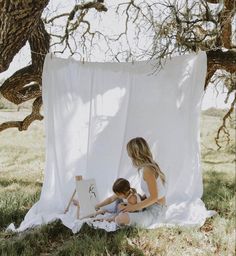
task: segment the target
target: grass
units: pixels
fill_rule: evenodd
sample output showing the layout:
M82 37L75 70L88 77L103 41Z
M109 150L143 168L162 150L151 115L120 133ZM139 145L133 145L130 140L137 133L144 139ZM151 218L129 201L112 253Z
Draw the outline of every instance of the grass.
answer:
M13 129L0 133L0 242L0 255L92 255L168 255L172 256L185 255L207 255L220 255L226 256L235 255L235 140L218 151L214 141L214 137L216 130L220 123L221 117L214 112L208 111L202 115L201 133L203 178L204 182L204 192L203 199L208 209L215 209L219 214L207 220L202 228L187 228L181 227L169 228L165 227L154 230L146 230L131 228L127 228L110 233L100 230L94 230L85 224L78 234L74 234L58 221L20 234L8 233L3 231L11 221L17 225L21 222L29 208L38 200L43 180L44 156L44 135L42 123L38 122L33 124L29 131L20 133ZM232 140L234 137L234 127L231 123L230 130Z

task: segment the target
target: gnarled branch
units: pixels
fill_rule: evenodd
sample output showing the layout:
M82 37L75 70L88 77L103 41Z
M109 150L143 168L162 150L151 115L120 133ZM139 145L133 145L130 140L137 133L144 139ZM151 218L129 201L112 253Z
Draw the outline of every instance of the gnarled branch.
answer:
M39 96L41 96L41 90L40 90L43 65L46 53L49 51L49 44L50 38L44 27L43 21L39 20L37 25L34 30L29 37L28 41L29 41L31 52L32 64L17 71L9 78L4 82L0 88L0 92L5 98L14 103L18 105L24 102ZM34 83L31 86L30 83Z
M216 143L218 147L218 150L222 147L219 142L220 136L220 135L223 131L225 135L226 135L227 139L227 145L230 141L230 135L228 130L226 126L226 122L229 117L230 119L232 112L233 114L235 103L236 105L236 93L234 96L234 99L229 110L227 112L223 118L223 122L221 126L219 128L217 132L217 134L215 140Z
M230 73L232 73L236 72L236 51L233 50L223 51L219 49L214 51L215 50L209 51L207 53L207 57L208 73L206 79L205 88L205 90L211 78L214 74L216 70L221 69L222 69Z
M44 60L46 55L49 50L50 37L46 31L43 24L42 20L39 20L37 25L30 35L28 39L31 51L32 64L17 71L9 78L4 82L0 88L0 91L3 96L10 101L18 105L28 100L36 98L33 104L32 109L32 113L28 116L22 121L14 121L6 122L0 125L0 131L7 129L11 127L17 127L19 131L26 130L31 123L35 120L41 120L44 118L40 113L40 108L42 104L41 89L41 80Z
M31 114L26 117L25 117L23 121L11 121L0 124L0 132L9 128L18 128L19 131L27 130L31 123L36 120L42 120L43 118L43 117L40 113L40 109L42 105L42 98L41 96L37 98L36 98L34 102L33 103L32 110Z

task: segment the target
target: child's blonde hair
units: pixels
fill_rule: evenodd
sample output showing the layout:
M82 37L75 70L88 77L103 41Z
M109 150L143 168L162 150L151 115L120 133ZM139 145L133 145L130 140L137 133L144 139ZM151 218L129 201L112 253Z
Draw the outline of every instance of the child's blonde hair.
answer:
M156 178L159 176L164 184L165 182L165 176L158 165L154 160L150 149L148 144L145 139L141 137L137 137L130 140L127 145L127 150L128 154L131 158L134 166L140 169L147 166L148 167L152 168L155 172Z

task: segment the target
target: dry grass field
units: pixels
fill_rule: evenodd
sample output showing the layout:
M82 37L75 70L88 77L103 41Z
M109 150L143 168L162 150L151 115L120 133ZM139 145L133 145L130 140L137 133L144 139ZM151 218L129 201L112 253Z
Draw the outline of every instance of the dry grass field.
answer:
M190 256L195 255L223 255L227 256L235 255L235 118L228 123L231 135L231 142L218 151L214 141L217 128L220 124L223 112L213 109L202 112L201 121L201 133L202 167L204 182L204 191L203 200L208 208L216 210L219 214L208 220L202 228L162 228L154 230L145 230L129 228L112 233L107 233L102 230L94 230L87 226L82 227L82 231L75 235L58 221L46 226L20 234L7 233L3 231L9 223L13 222L17 225L21 222L28 209L38 200L43 180L43 174L45 157L44 132L43 122L34 122L29 130L21 133L14 129L9 129L0 133L0 255L90 255L169 255L173 256L184 255ZM27 110L16 111L7 109L0 109L0 122L10 119L20 119L27 114Z

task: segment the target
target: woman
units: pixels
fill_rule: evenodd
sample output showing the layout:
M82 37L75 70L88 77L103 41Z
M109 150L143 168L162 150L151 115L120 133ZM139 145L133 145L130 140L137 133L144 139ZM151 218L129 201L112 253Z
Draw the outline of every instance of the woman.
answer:
M145 139L139 137L133 139L128 142L127 147L127 151L129 156L132 160L134 166L137 168L141 175L141 189L145 192L146 198L142 201L136 204L128 204L119 215L115 218L115 222L119 225L133 225L141 227L147 227L155 223L164 215L166 207L165 205L166 201L165 196L165 175L160 169L157 163L153 159L152 154L148 145Z

